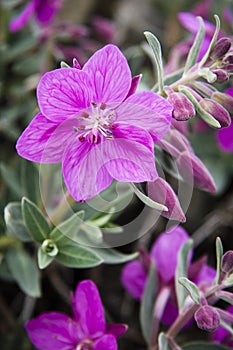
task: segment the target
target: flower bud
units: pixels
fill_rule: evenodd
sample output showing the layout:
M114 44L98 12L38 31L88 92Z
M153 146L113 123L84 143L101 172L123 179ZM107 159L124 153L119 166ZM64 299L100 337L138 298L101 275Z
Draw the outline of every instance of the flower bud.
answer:
M230 50L231 46L231 42L230 38L224 37L218 40L214 46L212 51L210 55L210 58L213 60L217 60L221 58Z
M209 332L213 332L214 331L219 327L220 323L220 316L216 309L208 305L203 305L205 306L202 306L195 312L194 317L198 327L201 329Z
M217 102L223 107L233 116L233 97L226 93L216 92L215 92L211 95L211 99Z
M183 121L193 117L196 114L195 109L193 105L189 100L183 93L179 92L174 92L173 90L168 92L168 96L167 100L172 104L174 108L173 111L173 118L179 121Z
M225 65L229 64L233 64L233 53L232 52L230 53L224 57L223 62Z
M220 123L221 127L226 127L230 125L231 124L231 120L230 116L228 112L225 108L215 101L211 99L205 98L203 98L200 102L200 106L207 112L216 120Z
M232 272L233 272L233 250L229 250L231 251L228 251L223 255L221 263L221 268L222 272L229 274Z
M215 69L211 71L217 76L217 82L224 82L228 80L229 80L229 76L228 72L224 69Z

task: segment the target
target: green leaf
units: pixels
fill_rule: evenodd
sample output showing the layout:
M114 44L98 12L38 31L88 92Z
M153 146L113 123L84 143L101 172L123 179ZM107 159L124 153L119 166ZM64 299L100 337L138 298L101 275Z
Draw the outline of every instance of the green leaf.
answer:
M5 257L10 271L12 275L16 281L23 292L33 297L38 297L41 295L39 279L39 274L38 270L34 261L27 252L22 249L11 248L7 252Z
M159 335L158 340L159 350L169 350L169 346L167 337L166 336L162 331Z
M190 250L193 244L193 242L190 238L182 247L179 251L178 255L178 259L176 271L175 276L175 286L176 290L177 300L179 311L181 311L184 304L184 302L187 296L187 290L183 288L184 287L180 284L179 279L182 277L187 277L188 262L188 258Z
M193 342L183 345L182 348L184 350L229 350L229 348L222 345L209 343L210 342Z
M216 23L215 33L214 34L212 38L209 46L207 51L200 62L199 63L199 67L202 67L206 62L209 57L212 50L217 40L220 29L220 21L219 17L215 14L214 16Z
M223 253L223 246L220 237L217 237L216 240L216 276L214 282L214 283L216 286L219 282L221 274L221 264Z
M55 257L47 254L47 252L46 254L42 248L41 246L38 250L38 264L40 269L44 269L45 268L53 261Z
M0 163L0 170L2 177L14 195L14 197L22 197L23 193L22 194L22 189L19 182L18 178L15 171L14 171L8 166L3 163Z
M217 293L216 292L216 296L220 299L223 300L231 305L233 305L233 294L231 292L225 291L221 291Z
M32 239L29 233L27 228L24 223L22 215L21 204L20 202L11 202L5 207L4 212L4 217L7 228L7 230L16 237L20 239L21 241L25 242L32 241Z
M59 252L56 257L57 260L62 264L68 267L79 268L87 268L96 266L100 265L103 261L100 257L87 248L76 244L74 242L66 245L59 248Z
M143 294L143 295L140 308L140 323L143 335L148 345L151 343L153 326L154 320L154 306L157 293L157 276L155 267L153 263L151 263L149 274Z
M47 221L45 217L37 206L32 202L28 199L24 197L22 200L22 212L24 221L33 239L38 242L41 243L46 239L47 239L49 234L51 230L50 226Z
M196 36L192 46L190 50L186 61L183 75L184 75L196 64L200 48L201 45L205 34L205 29L203 20L201 17L197 17L200 23L200 28Z
M114 249L108 248L88 248L96 254L102 259L103 259L103 262L107 264L119 264L127 262L137 258L138 257L138 253L126 254L124 254Z
M179 91L185 94L187 97L193 104L196 110L196 111L199 115L206 123L215 128L221 128L221 126L219 122L210 114L203 109L200 105L196 98L194 97L190 91L183 86L179 86Z
M137 196L143 203L152 208L161 211L168 211L168 209L165 205L158 203L154 201L139 190L135 185L136 184L131 183L129 184L132 189Z
M155 60L157 71L158 78L159 92L161 92L164 90L163 73L163 69L162 52L160 43L156 36L154 35L150 32L146 31L144 34L153 52Z
M179 281L183 287L187 290L193 300L196 304L200 304L200 294L198 288L195 283L191 282L188 278L184 277L180 277L179 280Z

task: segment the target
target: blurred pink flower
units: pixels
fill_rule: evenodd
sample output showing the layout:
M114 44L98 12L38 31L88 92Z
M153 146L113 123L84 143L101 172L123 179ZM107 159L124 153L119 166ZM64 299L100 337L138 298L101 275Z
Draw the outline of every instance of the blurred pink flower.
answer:
M217 131L216 136L218 144L220 148L223 152L229 153L233 153L233 123L232 123L226 128L224 128ZM225 93L233 97L233 86L225 91Z

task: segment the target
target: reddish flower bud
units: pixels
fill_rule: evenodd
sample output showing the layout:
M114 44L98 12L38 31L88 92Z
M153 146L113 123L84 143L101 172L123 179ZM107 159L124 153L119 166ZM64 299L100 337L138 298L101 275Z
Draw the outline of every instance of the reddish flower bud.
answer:
M223 62L225 65L228 64L233 64L233 53L232 52L230 53L224 57Z
M210 332L212 332L216 330L219 327L220 323L220 316L216 309L215 308L208 305L203 305L205 306L202 306L195 312L194 317L198 327L203 330Z
M224 69L215 69L211 71L217 76L217 82L224 82L228 80L229 80L229 76L228 72Z
M228 94L223 93L219 92L215 92L211 95L211 99L217 102L222 106L229 112L232 117L233 115L233 97Z
M230 38L224 37L223 37L219 39L214 46L212 51L210 55L211 59L216 60L221 58L230 50L231 46L231 42Z
M216 191L216 189L213 178L207 169L204 165L199 158L192 153L186 151L182 153L181 153L179 157L177 158L176 162L178 170L180 174L186 182L205 191L214 192Z
M227 110L221 105L217 102L211 99L205 98L203 98L200 102L200 106L207 112L215 119L220 123L221 127L226 127L230 125L231 123L231 118Z
M221 263L221 268L224 273L231 274L229 273L233 272L233 250L229 250L231 251L228 251L223 255Z
M193 105L189 100L184 94L180 92L176 92L172 91L173 92L169 92L167 101L168 100L174 107L173 112L173 116L176 120L181 121L187 120L195 115L195 109Z

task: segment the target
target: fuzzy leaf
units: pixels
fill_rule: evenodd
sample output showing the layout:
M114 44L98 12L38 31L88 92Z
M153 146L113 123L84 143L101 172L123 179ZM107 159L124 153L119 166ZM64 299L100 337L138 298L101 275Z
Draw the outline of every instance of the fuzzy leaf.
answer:
M44 252L44 251L41 246L38 250L38 265L40 269L44 269L45 268L53 261L55 257L53 256L51 256Z
M20 239L21 241L25 242L32 241L32 239L29 233L27 228L24 223L22 215L21 204L20 202L11 202L5 207L4 212L4 217L7 228L7 230L16 237Z
M135 185L136 184L130 183L130 186L139 199L145 204L150 207L157 210L162 211L168 211L168 209L165 205L158 203L154 201L139 190Z
M216 267L216 276L214 282L214 283L216 286L219 282L220 277L221 273L221 264L223 253L223 248L222 243L220 237L217 237L216 240L216 262L217 260Z
M37 206L32 202L28 199L24 197L22 200L22 212L24 221L33 239L38 242L41 243L46 239L47 239L51 229L45 217Z
M169 346L167 337L166 336L162 331L159 335L158 340L159 350L169 350Z
M39 278L39 274L38 270L34 261L27 252L22 249L12 248L7 251L7 252L5 257L10 271L16 281L23 292L33 297L39 297L41 293L40 288Z
M87 248L74 243L75 242L71 242L70 244L65 245L61 247L59 247L59 252L56 257L56 258L59 262L65 266L75 268L87 268L96 266L100 265L103 261L100 257Z
M180 311L181 311L184 304L184 302L187 296L187 290L183 288L184 287L180 284L179 279L182 277L187 277L188 261L188 256L191 248L194 242L190 239L183 245L178 254L178 259L176 271L175 276L175 284L177 299L178 306Z
M183 287L187 290L193 300L196 304L200 304L200 294L198 288L195 283L191 282L188 278L184 277L180 277L179 280L179 281Z
M161 46L159 41L151 32L146 31L144 34L153 52L155 60L157 70L158 80L159 90L160 92L164 90L163 75L163 70L162 53Z
M108 248L88 248L91 250L96 254L102 259L103 259L103 262L107 264L119 264L127 262L137 258L138 257L138 253L126 254L124 254L114 249Z
M143 335L148 345L151 343L154 314L153 309L154 311L154 305L157 293L157 276L155 267L153 263L151 263L150 271L149 274L144 291L140 308L140 322Z
M186 61L183 75L185 75L189 70L191 68L196 64L200 48L201 45L205 34L205 29L203 20L201 17L197 17L200 23L200 28L196 36L192 46L190 50Z

